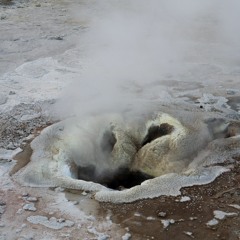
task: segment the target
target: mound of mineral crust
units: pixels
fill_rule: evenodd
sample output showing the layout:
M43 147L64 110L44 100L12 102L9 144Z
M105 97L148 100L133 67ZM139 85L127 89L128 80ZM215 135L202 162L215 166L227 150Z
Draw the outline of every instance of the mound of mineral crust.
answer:
M215 120L203 121L197 117L188 121L180 120L165 113L158 113L141 122L128 121L118 114L109 114L91 117L83 120L71 119L54 124L45 129L31 144L33 151L30 163L14 175L15 179L25 186L59 186L65 188L86 190L97 192L95 196L99 201L130 202L140 198L155 197L164 194L177 195L181 187L196 184L208 183L228 168L220 166L210 166L224 160L220 149L222 144L229 146L226 152L229 156L240 146L239 136L222 139L216 139L220 132L226 135L228 126L224 121ZM109 189L114 178L122 178L125 173L126 180L121 179L118 185L120 192ZM133 174L137 186L126 184L132 188L123 190L125 181L129 181ZM136 173L141 175L140 180L136 182ZM214 124L219 126L220 123L222 127L214 128ZM209 131L209 126L213 129L219 130ZM210 148L214 144L216 148Z

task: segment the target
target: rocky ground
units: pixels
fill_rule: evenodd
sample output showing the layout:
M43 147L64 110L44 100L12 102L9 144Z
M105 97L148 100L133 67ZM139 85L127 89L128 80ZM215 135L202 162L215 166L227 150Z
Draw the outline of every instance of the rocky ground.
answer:
M111 239L133 240L148 239L225 239L234 240L240 239L240 177L239 173L240 153L236 155L232 170L223 174L210 184L202 186L195 186L181 189L181 196L176 197L164 196L155 199L141 200L127 204L100 203L93 199L92 193L56 188L32 188L22 187L11 179L10 173L27 164L31 154L28 143L39 134L43 128L59 120L54 113L56 101L68 83L78 77L78 73L81 62L81 50L77 47L86 28L86 23L75 19L68 6L73 3L78 6L85 3L81 1L59 1L55 0L47 1L18 1L0 0L0 178L0 240L35 239L96 239L100 240ZM240 121L240 91L239 86L240 72L237 67L227 70L219 66L210 66L202 64L199 68L199 81L192 83L194 68L187 75L180 77L186 80L179 82L169 75L167 80L153 86L147 86L146 97L152 92L151 98L156 99L157 93L165 91L172 104L181 101L201 111L210 111L222 113L230 119L236 121ZM13 157L24 149L22 155ZM207 82L208 77L212 79L211 83ZM137 91L141 93L142 89L137 87ZM161 104L165 105L166 97ZM239 133L239 127L235 131Z

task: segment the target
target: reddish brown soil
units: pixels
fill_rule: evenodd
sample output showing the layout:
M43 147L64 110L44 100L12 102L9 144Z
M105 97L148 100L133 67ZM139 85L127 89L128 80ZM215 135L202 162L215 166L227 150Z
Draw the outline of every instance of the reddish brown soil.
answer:
M181 191L182 195L189 196L192 200L185 202L177 202L181 197L168 197L164 196L150 200L143 200L128 204L115 205L107 203L101 204L104 210L112 210L113 216L113 221L120 224L123 227L128 227L132 235L132 239L136 240L143 239L159 239L163 240L174 239L180 240L193 238L198 239L215 239L238 240L240 239L240 211L235 208L229 206L229 204L240 204L240 158L238 158L233 170L222 175L216 179L213 183L202 186L198 186L183 188ZM226 212L235 212L239 215L235 217L228 217L223 220L219 220L219 224L213 227L209 227L205 224L214 217L213 212L215 210L220 210ZM164 229L161 220L165 219L174 219L175 223ZM163 217L157 216L159 212L165 212L167 216ZM192 236L188 236L185 232L192 232ZM147 217L151 217L156 218L153 220L147 220ZM141 216L134 216L135 213L139 213ZM189 220L194 217L195 220Z

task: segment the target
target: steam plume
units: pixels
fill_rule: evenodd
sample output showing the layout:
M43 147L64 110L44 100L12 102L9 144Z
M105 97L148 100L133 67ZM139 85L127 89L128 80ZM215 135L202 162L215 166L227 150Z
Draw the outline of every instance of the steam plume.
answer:
M100 1L88 1L85 7L81 5L82 9L74 8L74 12L78 20L87 22L88 27L84 36L84 40L79 41L79 46L83 51L82 61L83 63L81 75L71 91L71 103L73 97L77 110L82 114L105 111L121 111L129 105L139 104L139 99L149 99L153 96L160 99L166 99L169 95L158 86L154 87L155 83L170 79L189 81L210 81L209 75L217 69L222 73L229 71L228 66L233 68L239 64L240 34L239 27L240 17L239 12L240 4L238 0L161 0L128 0L116 1L102 0ZM213 82L218 80L210 78Z

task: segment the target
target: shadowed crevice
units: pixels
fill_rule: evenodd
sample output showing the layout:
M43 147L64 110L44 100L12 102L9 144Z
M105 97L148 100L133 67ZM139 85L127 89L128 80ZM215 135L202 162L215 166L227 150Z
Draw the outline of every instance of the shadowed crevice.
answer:
M84 167L79 167L78 170L78 179L95 182L95 183L99 183L109 188L117 190L121 190L139 185L140 185L143 181L154 178L152 176L145 174L139 171L132 171L127 168L120 168L114 172L109 171L105 171L104 173L99 174L97 171L95 166L91 165Z
M174 129L175 128L171 125L167 123L164 123L159 126L153 125L148 129L148 133L147 134L144 138L141 144L141 146L143 146L147 144L160 137L170 134Z

